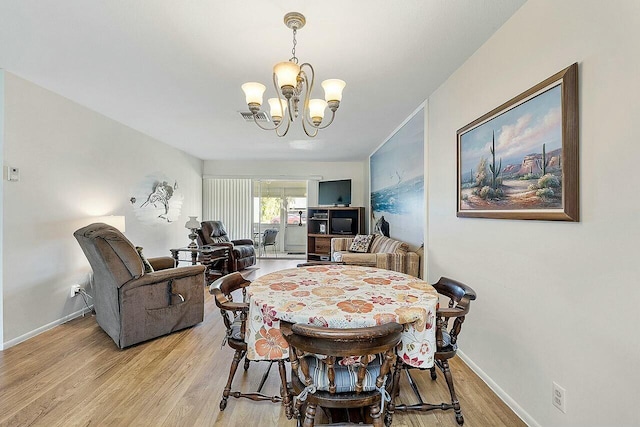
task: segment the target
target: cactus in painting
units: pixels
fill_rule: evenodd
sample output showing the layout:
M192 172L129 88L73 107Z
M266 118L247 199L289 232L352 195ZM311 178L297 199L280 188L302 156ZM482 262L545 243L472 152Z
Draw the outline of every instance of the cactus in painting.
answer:
M475 183L476 187L481 188L485 185L487 178L487 173L486 166L487 160L483 157L482 156L477 167L475 175Z
M492 157L492 164L488 166L492 174L491 181L491 187L495 190L498 186L498 181L497 179L501 171L501 157L498 166L496 169L495 146L495 130L492 135L492 146L490 150Z
M546 154L546 144L543 144L542 153L542 158L540 159L536 159L536 164L541 171L542 172L541 176L547 175L546 174L547 166L549 166L550 160L551 159L547 159Z

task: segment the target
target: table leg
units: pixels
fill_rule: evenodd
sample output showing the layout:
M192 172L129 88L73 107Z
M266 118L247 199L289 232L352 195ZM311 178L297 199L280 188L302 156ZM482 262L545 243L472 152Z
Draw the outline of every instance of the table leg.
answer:
M192 265L197 265L197 258L198 254L197 251L191 251L192 261Z
M178 265L179 256L178 254L178 250L174 249L170 249L171 254L174 259L174 267L177 267Z

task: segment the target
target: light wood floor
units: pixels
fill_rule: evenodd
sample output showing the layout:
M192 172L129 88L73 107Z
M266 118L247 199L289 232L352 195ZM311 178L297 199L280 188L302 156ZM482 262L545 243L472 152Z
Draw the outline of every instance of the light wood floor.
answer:
M0 353L0 426L242 426L295 426L295 421L286 419L283 408L278 404L230 398L225 412L219 412L219 403L233 352L227 347L221 348L223 328L219 313L209 293L205 291L205 321L197 326L120 351L90 315L66 323ZM522 426L526 425L457 357L451 364L467 427L490 426ZM393 426L457 426L452 412L433 411L428 413L396 413ZM440 402L447 399L448 392L442 376L432 382L427 372L416 372L414 376L427 400ZM239 368L233 385L254 391L267 363L253 363L247 374ZM260 268L250 273L249 280L273 270L295 266L296 260L260 261ZM278 394L279 379L275 366L263 390L269 394ZM413 402L406 380L402 378L401 400Z

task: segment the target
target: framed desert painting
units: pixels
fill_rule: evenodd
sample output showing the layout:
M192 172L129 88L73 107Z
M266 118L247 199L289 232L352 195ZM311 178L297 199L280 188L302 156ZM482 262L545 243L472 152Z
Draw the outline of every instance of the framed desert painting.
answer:
M457 131L457 178L458 182L457 217L579 221L578 188L578 67L576 63L559 72Z

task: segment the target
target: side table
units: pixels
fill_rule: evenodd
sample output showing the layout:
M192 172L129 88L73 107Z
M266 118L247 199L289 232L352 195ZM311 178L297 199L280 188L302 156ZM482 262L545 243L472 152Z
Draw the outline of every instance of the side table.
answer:
M205 275L208 284L223 276L228 274L229 248L224 246L209 247L205 246L200 248L190 248L186 247L173 249L169 249L177 267L179 262L191 262L192 265L196 265L198 262L206 266ZM180 260L180 252L191 253L191 260Z

